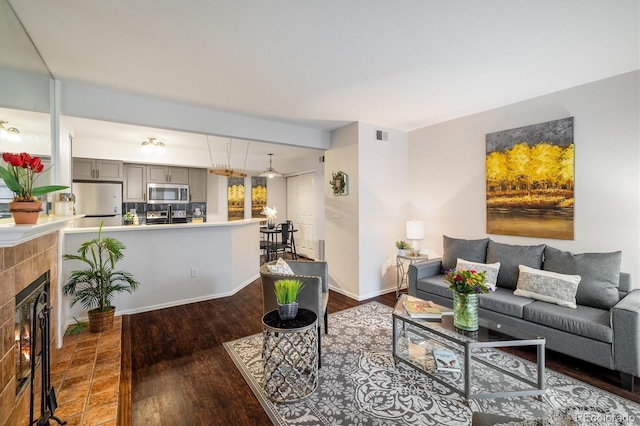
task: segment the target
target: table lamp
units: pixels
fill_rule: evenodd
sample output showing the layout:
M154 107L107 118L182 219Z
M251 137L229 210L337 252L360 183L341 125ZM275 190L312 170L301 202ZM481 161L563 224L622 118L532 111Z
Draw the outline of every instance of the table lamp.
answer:
M406 222L406 236L407 240L411 240L412 247L411 251L413 255L417 255L420 251L420 249L417 244L417 240L422 240L424 237L424 222L415 220L411 220Z

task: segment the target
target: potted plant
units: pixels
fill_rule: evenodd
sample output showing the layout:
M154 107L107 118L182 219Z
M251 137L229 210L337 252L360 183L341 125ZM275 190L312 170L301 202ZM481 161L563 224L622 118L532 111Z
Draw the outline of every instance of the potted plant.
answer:
M84 264L85 268L72 271L69 281L63 286L63 294L72 298L69 306L73 307L77 302L81 302L83 308L88 309L89 325L91 332L99 332L109 330L113 325L113 320L115 309L111 304L111 300L116 293L123 292L131 293L136 290L139 284L129 272L119 271L114 270L116 263L124 257L123 251L125 247L123 243L113 237L101 237L102 222L96 238L83 243L78 250L79 255L69 254L62 255L64 260L77 260Z
M2 154L3 161L7 163L7 168L0 167L0 176L8 187L14 194L13 200L9 205L9 209L13 216L15 224L32 224L36 223L41 209L41 201L35 197L68 188L68 186L53 185L38 187L34 187L35 182L44 168L40 157L31 155L25 152L18 154L14 154L6 152Z
M127 225L132 225L134 222L134 215L130 212L126 212L123 217L124 224Z
M410 244L403 240L399 240L401 241L396 241L396 243L395 244L399 251L398 254L400 256L406 256L406 250L412 249L411 248Z
M279 307L279 314L282 320L293 319L297 315L298 307L297 296L304 286L301 281L294 279L283 279L274 282L274 290Z

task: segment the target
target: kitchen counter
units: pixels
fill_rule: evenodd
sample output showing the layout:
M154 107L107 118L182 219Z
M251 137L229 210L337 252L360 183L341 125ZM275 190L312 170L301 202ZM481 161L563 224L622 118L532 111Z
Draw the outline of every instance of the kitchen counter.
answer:
M245 219L245 220L218 222L189 223L173 224L151 224L112 226L107 226L103 227L103 232L107 230L110 232L121 232L123 231L132 232L167 229L187 229L191 228L226 227L244 226L250 224L259 224L260 219ZM64 231L67 233L78 233L97 232L100 227L72 227Z
M116 308L116 315L131 314L217 298L231 296L258 278L260 253L259 244L259 218L238 221L177 224L111 226L102 228L102 237L110 236L117 239L125 245L124 258L117 263L115 269L130 272L140 284L138 290L133 293L120 293L115 295L112 303ZM62 233L61 253L75 254L83 242L96 238L99 227L86 228L65 228ZM70 309L68 299L60 296L61 325L72 323L74 317L80 319L86 318L86 311L78 304ZM64 283L72 271L83 266L78 261L63 261L60 267L60 280Z
M12 218L4 219L0 219L0 247L12 247L23 243L63 228L71 224L77 219L83 217L83 215L73 216L55 216L40 216L37 223L32 225L16 225Z

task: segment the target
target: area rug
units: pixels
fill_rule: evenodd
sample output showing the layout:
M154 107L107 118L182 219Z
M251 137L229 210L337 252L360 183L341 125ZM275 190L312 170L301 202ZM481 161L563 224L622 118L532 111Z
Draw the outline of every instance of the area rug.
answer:
M267 398L262 385L262 333L224 343L225 348L274 424L283 425L469 425L474 411L526 418L542 417L546 414L566 407L590 405L615 417L616 422L607 423L604 417L597 424L640 424L640 405L553 371L547 369L546 380L547 393L540 398L528 396L473 400L466 404L460 395L415 369L400 363L396 365L392 356L392 308L376 302L372 302L329 315L329 335L322 334L322 367L319 371L318 388L306 399L290 403L273 403ZM478 354L488 361L525 374L535 374L535 364L495 349L487 349ZM495 387L496 377L479 364L474 369L474 388L490 390Z

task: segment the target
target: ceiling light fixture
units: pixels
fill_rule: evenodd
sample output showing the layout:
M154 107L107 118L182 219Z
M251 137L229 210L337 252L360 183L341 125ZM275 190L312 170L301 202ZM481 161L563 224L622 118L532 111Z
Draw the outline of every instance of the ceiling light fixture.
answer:
M272 163L272 156L275 154L269 153L269 168L259 175L262 177L266 177L270 178L277 177L281 177L282 175L274 169L273 170Z
M149 138L141 143L140 151L144 153L156 152L159 153L164 153L165 149L165 144L160 141L156 141L156 138L152 137L147 137Z
M243 172L246 168L246 163L248 154L249 146L248 140L245 155L245 163L243 169L235 169L231 167L231 151L232 139L229 139L229 143L227 145L227 164L214 164L208 135L207 136L207 143L209 151L210 159L213 167L209 169L209 173L221 176L230 177L238 177L243 178L247 176L247 174Z
M11 142L21 142L22 138L19 130L15 127L5 127L5 124L8 124L8 122L0 119L0 136L4 139Z

